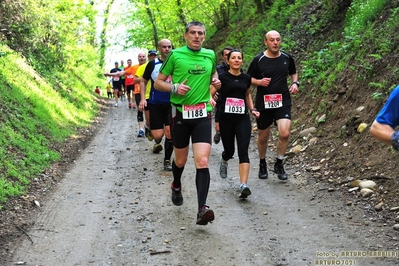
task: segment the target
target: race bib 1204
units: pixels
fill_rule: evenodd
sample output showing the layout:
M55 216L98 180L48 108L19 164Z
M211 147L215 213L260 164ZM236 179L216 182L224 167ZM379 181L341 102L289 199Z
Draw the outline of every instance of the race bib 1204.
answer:
M265 109L269 109L282 107L282 94L270 94L268 95L264 95L264 103Z

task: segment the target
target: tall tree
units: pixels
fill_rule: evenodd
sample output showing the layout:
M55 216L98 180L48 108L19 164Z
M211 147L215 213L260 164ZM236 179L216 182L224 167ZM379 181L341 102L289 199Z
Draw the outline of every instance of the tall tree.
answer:
M114 0L112 0L108 2L104 11L104 17L103 26L100 35L100 45L99 50L100 54L99 59L99 65L101 69L103 69L105 60L105 54L107 46L106 33L107 28L109 19L110 10L113 4L114 4Z
M226 17L230 13L225 9L230 7L228 3L233 0L219 0L202 2L183 0L144 0L144 2L136 0L130 0L134 7L127 18L128 22L126 23L133 26L127 31L128 46L133 47L147 47L156 44L159 39L163 38L167 38L171 40L175 46L179 46L183 44L182 31L187 23L193 20L202 21L206 26L208 32L215 32L217 27L221 25L226 25L228 20ZM225 21L220 23L217 19L222 18ZM219 14L222 10L224 12L223 17Z
M158 32L156 24L155 17L150 7L149 1L147 0L145 0L146 9L147 15L148 13L148 18L152 27L154 40L154 47L158 47L157 46L159 40L158 36Z
M177 10L178 8L177 13L180 20L183 25L186 25L188 22L185 15L182 4L181 0L176 0Z

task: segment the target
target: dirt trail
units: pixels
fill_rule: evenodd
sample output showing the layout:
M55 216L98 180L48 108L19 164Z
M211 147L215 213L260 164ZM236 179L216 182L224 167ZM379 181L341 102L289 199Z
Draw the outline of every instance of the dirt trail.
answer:
M213 145L210 161L211 182L208 203L215 212L215 222L206 226L195 225L196 212L195 171L191 154L183 174L183 188L184 204L178 208L171 203L170 194L171 173L163 171L163 154L151 153L152 143L137 136L136 110L129 110L125 103L116 108L109 100L105 113L106 122L88 147L82 153L48 201L44 202L35 225L27 232L33 240L33 245L27 237L13 252L13 257L9 264L22 263L26 265L211 265L398 265L397 250L384 237L384 229L361 226L356 221L357 215L339 200L332 197L318 197L317 188L302 185L305 177L293 178L293 173L298 171L293 165L287 164L290 180L282 184L272 172L267 180L257 179L257 158L255 138L252 139L250 158L252 163L249 184L253 194L246 200L239 200L237 194L238 180L238 166L236 157L229 162L229 179L223 181L218 175L218 164L223 145ZM379 254L380 259L371 257L371 251L393 251L394 258L389 258L387 254ZM347 253L347 257L339 256L335 262L331 260L333 255L356 251L364 253ZM317 264L320 259L324 264Z

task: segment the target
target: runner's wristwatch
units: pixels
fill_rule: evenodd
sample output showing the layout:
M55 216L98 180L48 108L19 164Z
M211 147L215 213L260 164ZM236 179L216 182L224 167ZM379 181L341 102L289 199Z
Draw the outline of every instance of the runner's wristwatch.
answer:
M395 131L392 135L391 138L392 142L392 146L395 150L399 151L399 131Z
M296 81L292 83L295 84L299 87L300 85L299 81Z

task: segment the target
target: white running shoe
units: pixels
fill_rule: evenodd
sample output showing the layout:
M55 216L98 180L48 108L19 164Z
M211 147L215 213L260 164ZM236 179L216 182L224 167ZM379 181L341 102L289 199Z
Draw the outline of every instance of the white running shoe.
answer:
M239 190L240 191L239 198L245 199L246 198L250 195L251 195L251 191L247 185L247 184L242 183L244 184L241 184Z

